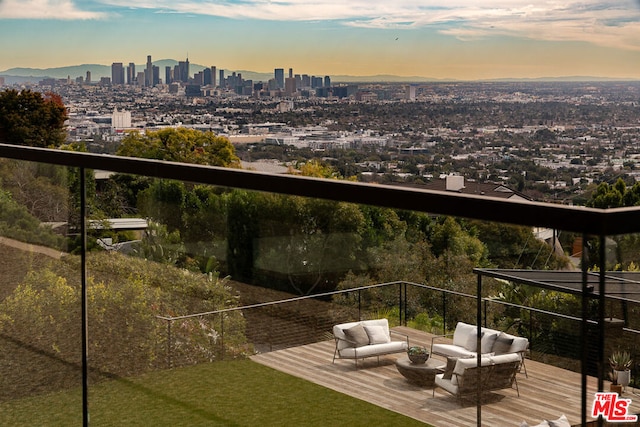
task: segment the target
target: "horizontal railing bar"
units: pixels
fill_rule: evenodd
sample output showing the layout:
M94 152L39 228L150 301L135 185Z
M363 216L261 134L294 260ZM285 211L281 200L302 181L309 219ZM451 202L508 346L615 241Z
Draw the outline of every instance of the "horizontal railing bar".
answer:
M499 304L531 311L542 314L551 315L564 318L570 320L577 320L581 321L583 319L576 317L562 314L546 310L521 305L498 300L490 297L483 297L480 301ZM475 295L468 294L427 285L409 282L404 282L404 283L423 288L436 291L476 299ZM597 321L587 320L589 323L597 324Z
M116 156L0 144L0 157L67 166L103 170L243 189L326 199L476 219L531 226L539 226L598 235L620 234L640 231L640 208L595 209L536 202L510 200L481 196L394 186L361 183L343 180L332 180L290 175L270 174L253 171Z
M304 300L330 296L343 293L393 285L400 283L406 283L401 281L397 281L378 284L363 286L355 288L351 288L346 290L340 290L296 297L286 299L248 305L240 307L236 307L186 315L169 317L170 316L155 316L159 319L168 321L181 320L235 311L247 309L259 308Z
M460 292L418 283L405 281L395 281L334 291L318 294L308 295L280 300L243 306L198 313L180 316L156 316L159 320L172 321L202 317L236 311L259 308L310 299L348 293L382 287L393 286L397 284L405 284L425 289L463 297L476 299L475 295L468 294ZM526 310L542 314L555 316L570 320L581 321L581 318L545 310L502 301L489 297L485 297L480 300L493 303ZM587 320L588 323L597 324L597 322L592 320Z

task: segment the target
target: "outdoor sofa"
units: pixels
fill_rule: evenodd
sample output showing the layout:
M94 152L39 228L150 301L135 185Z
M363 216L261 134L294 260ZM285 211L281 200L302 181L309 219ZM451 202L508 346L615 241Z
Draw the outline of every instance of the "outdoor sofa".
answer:
M409 345L409 340L407 335L396 332L389 329L388 320L385 318L381 319L366 320L335 325L333 328L333 333L335 340L335 346L333 362L337 359L351 359L355 360L356 370L358 359L363 359L367 357L378 357L379 363L379 356L396 353L406 352ZM391 340L392 333L402 337L402 340Z
M439 335L432 338L431 349L431 354L447 357L466 358L472 358L477 356L477 331L476 326L462 322L458 322L453 334ZM525 375L527 374L524 363L526 354L529 346L529 342L527 338L516 336L492 329L482 327L481 332L482 336L481 341L481 354L486 356L490 355L517 354L521 362L520 369L524 369ZM443 338L452 338L453 342L443 342Z
M461 399L465 396L476 395L477 391L478 380L480 381L481 393L484 394L491 391L515 387L519 398L519 393L516 376L520 366L520 356L516 353L480 357L480 367L478 368L477 358L449 358L444 373L435 375L435 385L432 393L435 397L435 389L439 387Z

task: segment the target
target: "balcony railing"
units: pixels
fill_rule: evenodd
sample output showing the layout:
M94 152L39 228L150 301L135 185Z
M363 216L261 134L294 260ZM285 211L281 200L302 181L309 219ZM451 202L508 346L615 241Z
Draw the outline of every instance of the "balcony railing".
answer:
M90 370L88 356L88 308L91 302L87 300L87 222L89 215L85 194L87 185L85 171L99 169L113 172L199 184L344 202L473 219L520 225L544 227L576 233L583 237L583 261L589 253L585 244L590 239L600 242L596 266L600 272L597 315L594 320L589 304L593 298L583 296L581 316L575 316L568 320L579 323L582 338L596 325L598 350L596 361L601 368L605 365L605 307L606 237L640 232L640 208L624 208L604 210L533 202L496 199L486 197L381 185L371 185L348 181L328 180L286 175L274 175L248 171L92 154L32 148L0 144L0 158L11 159L36 164L62 166L78 170L80 193L79 207L80 265L79 279L82 283L82 309L76 321L82 329L82 360L78 361L82 366L83 404L84 422L88 424L88 395ZM459 293L460 298L474 297L477 324L486 322L485 307L496 302L483 296L482 286L479 280L476 295ZM587 410L586 382L588 362L586 351L582 351L581 370L583 375L582 402L583 423L586 419ZM173 338L178 331L173 331L163 343L171 355L175 349ZM587 262L582 262L583 276L583 295L587 292L586 270L589 266ZM179 315L167 315L163 317L169 324L186 316ZM213 310L206 313L212 316L220 315L219 322L223 322L225 311ZM598 372L599 388L603 387L604 369ZM448 322L447 306L443 305L441 316ZM406 304L401 291L397 300L400 307ZM405 322L408 316L400 313L400 319ZM437 289L443 294L456 292ZM410 285L434 291L422 285ZM552 315L541 311L540 315ZM586 346L583 339L579 343Z
M433 334L446 334L452 332L457 321L474 322L473 312L462 318L457 314L449 314L448 306L456 306L458 299L476 301L476 295L410 282L398 281L278 300L244 306L178 316L157 316L160 320L166 323L167 345L167 368L187 363L177 360L173 350L173 341L177 323L202 319L211 319L218 324L219 339L211 344L221 359L225 359L225 315L235 312L242 312L247 321L247 329L252 331L252 343L261 352L308 344L331 338L328 333L333 325L355 320L373 319L383 315L390 318L392 324L409 325ZM521 315L507 331L529 339L529 358L580 373L580 360L579 331L582 318L572 315L513 303L490 297L482 297L482 327L502 329L503 325L496 325L487 313L502 312L507 309L520 311ZM421 324L415 313L410 314L408 300L418 294L433 294L440 304L432 306L428 314L437 321L427 325ZM560 337L552 341L537 334L540 328L537 324L562 321L566 325L553 332ZM397 306L382 305L369 295L377 290L385 290L397 295ZM636 342L640 336L640 330L620 326L619 334L624 334L623 342ZM630 354L634 360L640 359L640 353L633 348ZM594 331L597 327L598 322L590 319L586 321ZM592 370L591 375L597 375L597 371ZM640 373L633 372L636 378Z

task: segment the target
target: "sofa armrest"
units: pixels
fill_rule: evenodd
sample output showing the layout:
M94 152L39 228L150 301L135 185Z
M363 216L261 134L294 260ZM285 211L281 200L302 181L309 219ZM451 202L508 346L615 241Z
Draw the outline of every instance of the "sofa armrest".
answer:
M401 333L390 329L389 331L391 336L391 334L393 334L401 336L405 338L408 346L409 344L409 336L406 334Z
M349 347L356 347L357 343L353 341L352 341L345 337L346 338L339 337L335 337L336 343L336 347L338 347L338 343L341 341L345 342L349 344Z
M433 346L436 342L436 340L444 340L445 338L449 338L449 339L453 338L453 333L448 333L450 334L437 335L432 337L431 344L430 352L433 354Z

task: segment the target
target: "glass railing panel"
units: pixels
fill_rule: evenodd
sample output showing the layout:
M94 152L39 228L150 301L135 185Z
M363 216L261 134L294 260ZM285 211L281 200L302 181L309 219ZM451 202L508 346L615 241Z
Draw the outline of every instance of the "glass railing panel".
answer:
M82 423L82 404L81 275L79 250L79 170L50 165L0 159L0 398L0 425L63 425L68 422L78 425Z
M606 367L605 372L605 379L620 384L623 389L623 396L633 399L640 382L639 370L640 352L637 345L640 335L640 234L634 233L608 236L604 243L605 247L604 254L607 271L604 280L606 296L604 302L605 337L603 355ZM592 245L597 248L597 241Z
M114 378L134 378L149 372L226 360L324 342L327 348L327 366L333 353L333 325L365 319L387 318L392 327L426 332L412 340L429 347L431 336L455 330L458 322L477 324L477 275L473 268L508 269L527 271L574 271L579 283L571 291L489 278L482 282L480 312L483 326L529 340L526 358L532 365L519 383L525 388L529 373L544 372L546 366L572 374L573 384L563 392L576 402L580 401L579 373L583 368L584 340L581 334L581 236L547 229L491 223L300 197L197 185L186 182L136 178L138 188L126 211L147 221L136 237L114 232L110 245L125 239L138 240L125 250L105 247L89 254L89 270L118 271L129 294L122 298L133 303L113 317L112 324L120 324L106 371ZM592 385L603 368L592 346L587 350L586 371ZM594 317L589 312L588 342L592 341ZM130 322L140 322L146 326L130 328ZM482 391L492 388L481 381Z
M88 193L89 227L87 260L89 309L89 358L91 370L91 411L93 420L110 420L114 415L132 420L146 400L176 399L160 389L179 389L182 377L170 375L176 370L210 366L213 362L240 360L252 355L313 345L319 346L327 357L313 357L328 370L345 365L334 361L333 325L364 319L388 318L391 328L411 334L410 342L430 347L432 336L455 331L458 322L477 324L477 268L558 271L572 268L580 274L580 236L519 226L471 221L467 219L290 196L123 175L106 180L89 180ZM582 364L581 300L573 293L488 278L482 278L480 313L482 326L529 339L528 376L552 367L579 375ZM68 282L79 283L79 257L72 255L56 262L76 273ZM588 348L587 371L591 382L604 367ZM611 317L623 317L636 309L616 302L607 305ZM66 233L64 252L77 253L78 236L71 227ZM393 364L402 354L391 354L379 366L401 379ZM74 403L80 404L81 378L75 373L63 377L75 385ZM126 403L108 398L113 386L132 397ZM579 403L580 385L578 380L564 393ZM30 254L26 263L15 256L13 266L28 270L35 262ZM67 173L68 194L62 200L74 200L73 176ZM175 408L167 405L152 410L171 417ZM594 323L597 301L589 301L589 321ZM517 376L521 389L527 387L527 376L520 372ZM632 322L620 332L626 338L636 327ZM68 222L78 221L80 215L71 209ZM5 289L2 304L6 306L11 293ZM76 354L68 362L77 370ZM365 368L377 369L374 362Z
M459 321L476 326L478 314L489 335L497 332L528 339L528 348L524 355L526 359L517 376L520 391L526 389L529 376L547 376L547 371L572 378L572 385L561 392L580 405L580 375L582 368L583 342L594 342L595 319L591 310L586 314L589 322L586 341L581 335L582 317L582 285L581 258L582 238L571 233L502 224L482 224L474 228L478 238L488 250L482 262L471 268L490 271L481 274L480 314L478 308L476 275L467 276L456 269L439 284L426 280L424 286L409 286L407 298L407 325L437 335L445 332L453 334ZM590 404L598 375L598 360L593 348L589 348L586 364L590 387ZM491 357L499 355L503 350L493 351L483 346L483 353L487 352ZM578 408L571 417L579 422L581 414ZM451 337L447 340L436 338L435 342L452 344ZM522 277L522 281L509 279L507 277ZM548 387L555 387L549 376ZM556 276L567 272L572 277Z

